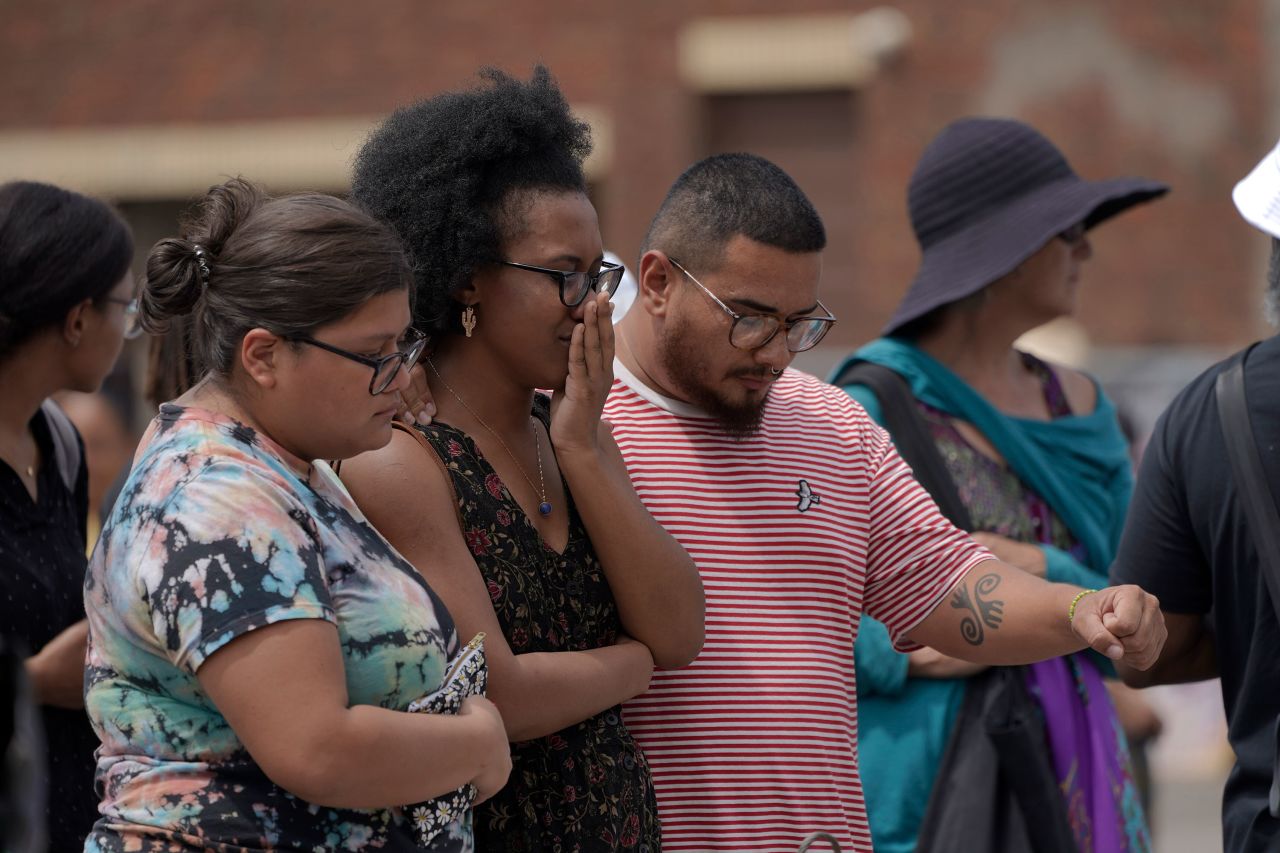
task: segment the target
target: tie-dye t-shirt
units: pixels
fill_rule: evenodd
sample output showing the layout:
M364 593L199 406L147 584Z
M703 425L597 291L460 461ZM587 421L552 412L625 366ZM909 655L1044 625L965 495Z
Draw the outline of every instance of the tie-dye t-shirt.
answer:
M268 850L416 850L408 823L398 810L348 810L316 806L296 798L267 778L200 686L195 673L210 655L245 632L288 619L322 619L338 627L350 703L400 710L439 687L459 640L446 608L415 571L365 520L330 468L321 462L309 467L251 428L205 410L165 405L103 531L85 579L85 600L91 631L86 688L86 710L101 741L97 774L102 813L86 843L87 851ZM468 812L435 839L433 850L472 851L471 817Z

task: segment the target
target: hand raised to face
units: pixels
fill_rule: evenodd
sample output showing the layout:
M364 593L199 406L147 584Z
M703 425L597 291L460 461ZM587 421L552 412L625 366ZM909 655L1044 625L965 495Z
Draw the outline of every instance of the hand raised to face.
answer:
M569 348L568 375L563 393L555 395L552 402L551 438L558 454L569 453L580 450L593 451L597 448L598 428L601 412L613 382L614 332L612 321L612 306L606 293L598 293L585 304L582 322L575 326Z
M421 361L410 371L410 386L400 393L396 417L411 426L415 423L429 425L437 412L431 390L428 384L425 369Z

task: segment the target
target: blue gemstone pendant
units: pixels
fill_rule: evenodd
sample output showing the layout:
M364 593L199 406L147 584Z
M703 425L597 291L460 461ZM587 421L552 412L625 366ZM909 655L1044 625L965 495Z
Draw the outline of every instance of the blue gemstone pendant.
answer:
M538 508L541 515L545 517L551 515L553 508L551 502L543 501Z

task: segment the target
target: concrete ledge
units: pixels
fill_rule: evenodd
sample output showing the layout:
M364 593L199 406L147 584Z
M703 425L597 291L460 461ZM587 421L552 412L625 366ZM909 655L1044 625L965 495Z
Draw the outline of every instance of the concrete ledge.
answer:
M678 58L681 76L689 87L700 94L722 94L859 88L867 83L889 59L901 51L911 39L911 24L902 12L885 6L858 13L701 18L689 23L679 35Z
M211 124L136 125L127 127L13 130L0 132L0 181L23 179L44 181L98 196L125 201L183 199L203 194L212 185L237 174L263 183L274 192L307 189L341 193L349 188L351 165L360 145L382 117L350 117ZM612 126L601 110L582 105L573 111L592 126L595 149L585 165L589 180L603 176L612 154Z

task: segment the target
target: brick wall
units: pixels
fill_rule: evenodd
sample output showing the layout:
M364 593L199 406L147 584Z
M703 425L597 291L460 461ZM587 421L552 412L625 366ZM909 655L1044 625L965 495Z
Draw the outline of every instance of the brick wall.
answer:
M842 318L834 340L848 345L874 335L909 282L917 257L905 212L905 185L919 150L949 119L973 112L1013 115L1033 122L1057 142L1086 178L1138 173L1166 180L1176 188L1169 198L1096 231L1095 258L1086 269L1080 319L1099 344L1231 344L1262 333L1257 307L1264 240L1235 216L1229 189L1270 145L1261 38L1263 0L992 1L976 5L935 0L906 0L898 5L914 26L914 39L899 59L848 100L846 159L818 192L798 153L780 164L804 176L827 218L832 244L823 296ZM601 106L613 123L614 159L597 192L606 241L629 260L666 186L689 162L711 148L707 103L679 81L675 36L686 21L701 15L857 11L871 4L794 0L692 0L427 3L397 0L360 4L337 0L225 0L216 4L72 0L7 0L0 8L0 130L378 114L425 94L464 84L486 62L523 74L538 59L550 64L572 101Z

